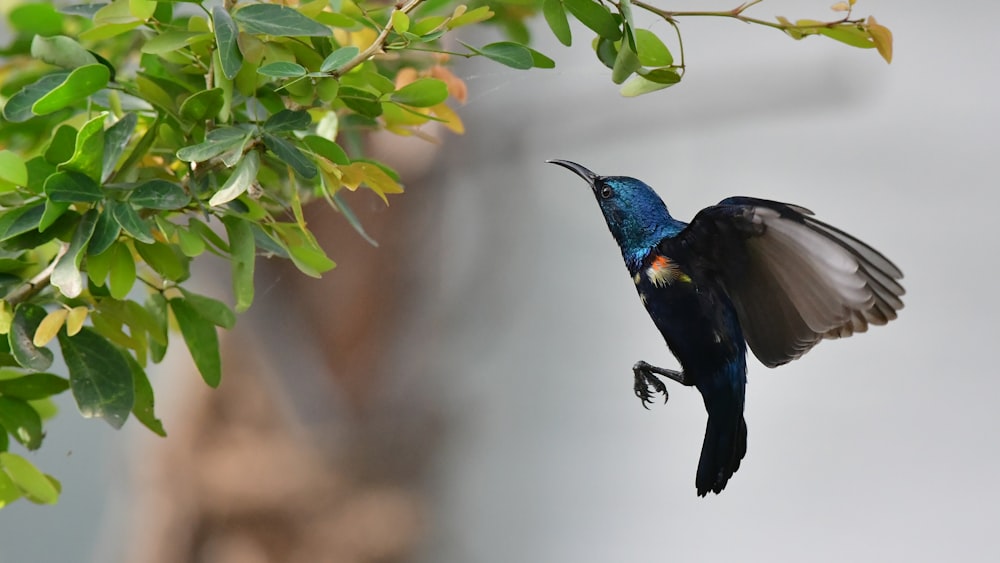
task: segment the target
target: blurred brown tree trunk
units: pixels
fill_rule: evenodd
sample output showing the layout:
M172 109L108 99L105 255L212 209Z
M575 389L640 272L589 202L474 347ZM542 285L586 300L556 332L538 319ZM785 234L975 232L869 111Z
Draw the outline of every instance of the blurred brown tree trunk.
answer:
M393 198L389 209L368 193L349 194L352 206L380 247L369 246L338 214L320 202L307 210L310 227L339 266L319 281L302 275L288 261L259 260L257 301L232 332L223 336L224 381L218 390L208 391L195 375L184 373L183 408L164 414L171 436L150 446L137 469L135 539L127 561L155 563L208 562L218 563L407 561L414 554L428 521L422 480L427 461L434 455L440 411L431 392L423 384L435 345L435 331L423 298L436 283L438 234L434 218L444 194L425 178L432 156L420 145L407 161L392 161L406 180L407 195Z

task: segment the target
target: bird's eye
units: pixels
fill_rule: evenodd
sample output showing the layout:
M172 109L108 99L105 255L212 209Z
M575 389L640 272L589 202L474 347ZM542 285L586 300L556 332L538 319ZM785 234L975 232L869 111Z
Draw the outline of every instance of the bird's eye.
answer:
M600 194L603 199L609 199L613 194L613 190L609 185L604 185L601 189Z

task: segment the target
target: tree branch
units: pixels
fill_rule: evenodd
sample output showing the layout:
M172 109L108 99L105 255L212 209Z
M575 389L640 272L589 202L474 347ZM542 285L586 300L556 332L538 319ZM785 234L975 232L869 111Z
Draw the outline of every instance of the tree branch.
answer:
M52 260L44 269L29 280L6 294L3 298L12 308L18 304L26 301L43 290L50 285L52 273L60 258L64 255L68 248L68 245L62 245L56 256Z
M425 0L409 0L401 5L397 4L390 16L385 26L370 46L363 50L356 56L335 71L331 72L331 76L338 77L344 75L354 68L365 62L378 52L382 50L390 32L393 28L392 13L398 12L408 14Z

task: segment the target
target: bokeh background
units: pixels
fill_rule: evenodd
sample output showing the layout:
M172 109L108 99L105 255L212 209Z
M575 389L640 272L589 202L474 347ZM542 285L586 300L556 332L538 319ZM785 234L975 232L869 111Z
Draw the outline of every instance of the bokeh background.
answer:
M469 83L470 102L460 111L470 133L435 146L373 138L373 148L401 169L409 189L386 210L375 201L359 204L381 248L368 247L333 215L317 207L311 217L340 267L321 281L307 279L280 264L265 264L258 273L258 302L225 339L226 373L219 391L206 392L181 349L153 376L169 438L164 441L133 425L118 434L98 421L81 423L68 399L35 461L62 480L65 493L55 509L19 504L0 513L0 561L242 561L402 561L460 563L655 561L996 561L1000 498L1000 380L997 376L997 163L1000 147L998 3L859 0L858 13L873 13L895 33L895 62L818 37L796 43L778 32L723 20L683 21L689 69L683 85L639 99L623 99L587 46L590 35L577 25L574 48L564 48L538 25L536 47L558 61L556 70L520 72L478 61L461 61L455 72ZM630 366L638 359L675 366L637 297L586 186L569 172L543 163L547 158L570 158L600 173L637 176L657 188L676 217L685 219L728 195L751 195L798 203L883 251L905 270L906 306L898 321L849 340L824 343L801 360L771 371L752 360L747 399L749 453L723 495L699 499L692 485L706 419L699 394L673 385L669 404L644 411L633 395ZM752 10L760 16L816 17L826 3L770 0ZM201 282L208 293L225 295L225 269L206 263ZM706 6L691 1L670 3L680 9ZM671 36L665 23L651 23L651 29Z

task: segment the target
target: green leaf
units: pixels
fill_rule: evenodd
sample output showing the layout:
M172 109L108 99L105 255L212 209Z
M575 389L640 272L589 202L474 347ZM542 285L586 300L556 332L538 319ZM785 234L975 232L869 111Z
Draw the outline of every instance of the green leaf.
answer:
M90 203L100 201L104 197L97 183L87 175L74 171L63 171L51 175L46 181L44 187L45 192L53 202L76 203Z
M554 60L534 49L528 48L532 56L533 68L549 69L554 68L556 65Z
M196 234L184 228L179 228L176 230L178 238L178 245L184 255L191 257L195 257L200 255L205 251L206 247L204 240Z
M202 377L209 386L214 388L218 386L221 380L221 358L217 333L214 324L200 316L195 308L184 299L175 298L168 301L175 317L183 338Z
M119 169L118 174L124 177L128 177L136 172L142 161L159 138L160 127L164 119L162 113L148 128L129 155L124 161Z
M61 218L68 210L71 204L67 202L59 202L51 199L45 200L45 210L39 225L39 231L44 232Z
M618 55L618 50L613 41L602 38L595 38L594 49L599 60L609 69L613 69Z
M26 186L28 183L28 173L27 168L23 160L16 154L8 150L0 150L0 191L4 192L13 190L17 186Z
M24 87L10 98L4 106L3 114L6 119L13 122L24 122L36 115L32 112L32 106L41 98L64 82L69 75L69 71L59 71L42 77L33 83Z
M13 481L3 470L2 465L0 465L0 509L21 498L23 495L22 491L17 487ZM6 432L0 426L0 452L6 451L7 437Z
M652 69L644 70L640 70L639 74L643 76L647 80L661 84L672 85L677 83L682 79L675 68L667 68Z
M250 4L240 9L233 14L233 18L249 33L255 33L274 36L316 36L325 37L333 34L329 28L305 16L299 12L286 6L271 4Z
M336 264L329 258L311 235L296 224L276 224L272 227L280 237L282 243L286 249L293 262L300 271L312 277L319 278L322 273L332 269Z
M431 107L443 102L447 99L448 95L447 85L443 81L433 78L423 78L415 81L404 86L392 94L390 98L392 102L418 107Z
M65 36L59 35L47 37L35 35L31 43L31 56L47 63L69 69L74 69L82 66L99 63L95 57L75 40Z
M250 222L235 216L224 216L223 221L226 228L230 248L232 271L233 290L236 301L235 307L237 312L242 312L248 309L253 301L254 293L254 271L256 251L253 233Z
M215 6L212 11L212 17L215 29L217 48L217 52L220 58L223 73L225 77L231 80L236 76L242 66L243 58L237 40L239 31L230 14L221 6Z
M213 195L209 202L209 206L218 206L233 200L237 198L245 192L255 180L259 169L259 157L257 151L251 151L244 155L243 159L238 164L233 172L220 189L220 190Z
M154 241L149 223L141 217L129 203L117 201L111 201L107 203L111 209L112 215L124 231L138 241L149 244L153 243Z
M74 171L84 174L96 182L100 181L103 167L103 150L105 141L104 124L106 113L102 113L83 124L76 137L74 152L70 160L59 165L58 170L63 171Z
M167 301L160 292L149 294L144 308L148 311L153 322L153 329L148 331L150 338L150 350L153 361L157 363L162 360L165 354L168 342L169 333L168 328L168 314Z
M74 127L63 124L54 133L51 138L43 156L46 161L51 164L57 165L67 161L74 155L77 131Z
M266 147L270 150L282 161L292 167L296 174L306 179L314 178L318 173L316 166L306 155L291 143L281 138L275 136L268 133L263 133L263 139Z
M171 245L160 242L152 244L144 244L136 242L134 246L136 251L146 264L165 279L177 282L183 281L190 277L190 272L189 268L190 260Z
M51 419L59 413L59 408L55 403L51 397L41 399L28 401L32 407L39 415L43 421Z
M0 468L24 494L37 502L45 504L56 504L59 497L59 490L50 478L36 468L31 462L16 454L8 452L0 452Z
M38 326L47 314L45 310L40 306L28 303L20 303L15 307L14 315L8 336L8 341L12 355L20 366L36 371L43 371L49 368L53 360L53 353L45 347L40 348L33 345L33 338Z
M669 50L656 34L646 29L636 29L635 33L639 59L642 65L650 67L665 67L673 64L673 57Z
M565 46L570 46L572 42L572 36L566 13L561 0L544 0L543 7L543 14L546 21L556 38Z
M44 435L42 429L42 421L39 415L25 400L6 396L0 396L0 425L4 428L20 443L30 450L35 450L40 446Z
M130 203L147 209L172 210L181 209L189 204L191 199L181 186L173 182L157 179L143 183L132 191L128 199Z
M112 253L111 256L108 286L111 296L116 299L120 300L126 298L133 286L136 280L136 266L130 250L126 244L119 242L113 245L107 252Z
M409 30L410 24L410 20L408 16L405 12L394 10L391 15L390 18L394 31L401 34L405 33Z
M533 58L530 50L526 47L517 43L504 41L488 44L478 49L476 49L464 43L461 43L476 53L509 67L521 70L526 70L532 68L534 64Z
M183 288L179 288L185 299L201 317L215 325L225 329L232 329L236 323L236 315L230 307L221 301L205 296L190 292Z
M110 72L107 67L102 64L93 64L80 67L70 72L63 82L38 99L31 107L31 111L36 115L45 115L59 110L84 100L93 94L106 87L110 77Z
M347 107L360 114L367 117L374 118L382 114L382 107L376 95L365 90L351 86L342 85L339 90L338 94L339 98Z
M63 295L70 298L78 297L82 292L84 285L84 281L80 271L80 266L88 244L93 234L99 215L98 209L92 208L83 215L66 252L56 262L50 278L52 285L58 288Z
M213 38L213 34L195 31L186 31L173 30L166 31L152 38L144 43L141 48L141 52L151 54L160 55L169 53L200 41Z
M338 165L346 165L350 164L350 160L344 150L338 144L323 137L315 135L308 135L303 140L309 149L318 155ZM3 233L2 229L0 229L0 233Z
M266 76L276 78L296 78L304 76L307 72L306 68L296 63L280 61L263 65L257 69L257 73Z
M177 157L181 160L188 162L203 162L229 151L242 151L242 148L250 138L250 133L242 128L234 127L223 127L209 132L204 142L194 145L184 147L177 151Z
M121 351L108 341L105 337L89 327L84 327L73 337L68 337L64 331L59 334L59 341L69 373L72 392L82 416L86 418L101 418L116 429L121 428L133 407L135 399L132 373Z
M358 55L360 52L359 48L354 46L348 46L337 49L325 58L320 67L320 72L334 72Z
M283 109L267 119L263 126L264 130L273 133L288 132L306 129L311 123L311 117L307 111L301 110L291 110Z
M826 36L838 41L854 47L867 49L877 47L873 41L870 34L863 29L859 28L857 24L846 23L839 26L831 28L821 27L817 29L818 33Z
M0 395L26 400L36 400L61 393L70 387L68 380L50 373L34 373L6 380L0 380Z
M101 180L105 181L110 178L134 131L138 120L136 112L125 113L125 115L105 131L102 163Z
M89 256L99 255L105 252L117 239L120 232L120 226L113 217L109 208L105 206L97 220L92 237L87 247L87 251Z
M620 84L623 82L637 70L642 67L638 57L627 43L624 43L619 50L612 71L612 81L616 84Z
M63 16L57 12L53 4L46 2L24 3L14 5L7 17L12 28L27 36L37 35L46 36L58 34L62 31L63 21Z
M481 22L491 18L495 14L491 10L489 6L480 6L471 10L468 10L463 13L452 18L447 24L448 28L456 28L462 26Z
M135 397L132 413L143 425L156 434L163 437L167 435L162 423L157 417L154 410L155 402L154 392L146 373L140 364L130 355L124 355L133 376L133 385Z
M0 217L0 242L5 241L18 235L37 229L44 212L45 204L37 204L32 206L26 206L13 209L4 212Z
M213 230L197 218L191 217L189 220L188 227L192 233L196 234L220 252L227 254L229 253L229 245Z
M579 21L602 37L614 41L621 39L622 33L618 21L605 6L593 0L564 0L564 4L567 10L575 16Z
M334 192L331 197L334 208L341 213L356 232L370 244L375 247L379 246L376 240L366 232L360 220L342 197L342 192Z
M215 88L198 92L188 97L181 105L179 112L182 118L191 121L201 121L214 118L222 108L225 102L224 97L224 92L222 88Z
M672 69L655 69L644 76L640 74L633 77L623 84L620 90L621 95L627 97L633 97L641 95L666 88L680 81L680 76Z

